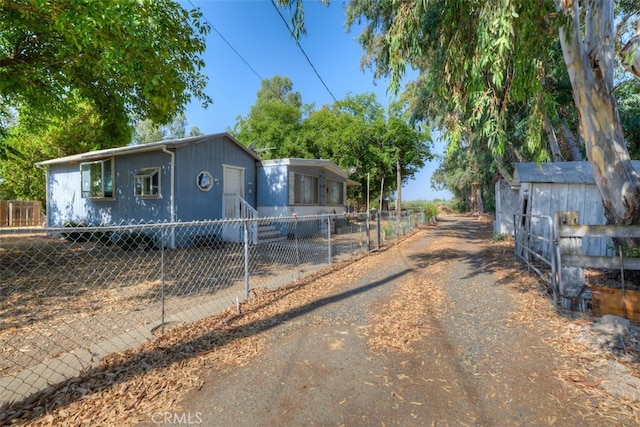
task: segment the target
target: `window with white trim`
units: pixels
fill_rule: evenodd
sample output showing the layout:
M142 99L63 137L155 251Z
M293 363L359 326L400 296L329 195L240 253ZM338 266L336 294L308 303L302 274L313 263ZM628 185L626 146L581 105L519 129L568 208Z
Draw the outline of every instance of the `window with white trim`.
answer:
M344 183L337 181L327 179L327 205L344 205Z
M160 189L160 167L154 167L152 168L144 168L139 170L134 177L134 187L135 195L139 197L157 198L161 196Z
M294 183L293 194L294 192L293 204L309 205L318 204L318 177L294 173Z
M114 197L113 172L114 159L108 159L99 161L80 163L81 177L81 195L83 198L108 199Z

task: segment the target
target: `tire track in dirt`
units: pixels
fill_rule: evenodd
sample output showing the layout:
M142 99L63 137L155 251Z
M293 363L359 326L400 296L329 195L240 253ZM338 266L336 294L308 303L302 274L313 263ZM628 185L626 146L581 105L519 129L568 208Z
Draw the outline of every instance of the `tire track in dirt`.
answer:
M406 381L399 383L399 394L405 393L405 399L427 401L420 411L414 411L419 425L556 425L571 426L602 425L595 413L581 405L581 397L575 394L567 395L556 375L557 355L533 329L513 321L513 312L519 310L511 296L511 288L497 285L495 274L500 267L492 262L487 244L490 240L490 224L477 222L470 218L458 218L453 222L445 222L438 227L437 233L441 237L431 241L421 240L415 244L402 246L403 257L414 262L419 276L428 278L432 305L427 311L432 314L429 335L413 343L409 351L396 354L390 369ZM400 295L420 281L413 283L406 282L393 296ZM394 302L386 302L390 308Z

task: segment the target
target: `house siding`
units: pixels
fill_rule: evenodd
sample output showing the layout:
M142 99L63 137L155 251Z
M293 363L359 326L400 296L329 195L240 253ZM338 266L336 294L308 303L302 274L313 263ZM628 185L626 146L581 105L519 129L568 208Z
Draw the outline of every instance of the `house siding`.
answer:
M255 196L256 164L257 158L224 133L183 142L179 140L155 143L136 147L143 149L137 151L124 147L87 156L72 156L68 161L48 162L47 183L47 222L50 227L59 227L70 221L79 222L95 225L110 225L124 223L183 221L218 219L222 217L223 189L223 164L243 169L244 179L244 199L255 208L256 202ZM86 158L94 161L112 158L114 166L114 198L106 200L82 198L80 165ZM139 197L134 194L134 177L141 168L160 167L160 198ZM207 171L220 182L205 193L196 186L196 176L201 171ZM175 154L175 186L172 192L172 156L163 149ZM175 217L172 217L172 194L174 198Z
M239 147L222 136L209 143L202 143L179 147L176 151L176 163L181 166L176 170L176 196L177 218L181 221L207 220L221 218L222 214L223 193L224 183L223 164L244 169L244 199L255 208L256 204L256 197L253 183L256 181L255 160ZM197 174L205 170L210 173L216 183L209 191L202 191L197 187L196 182Z
M257 183L257 206L261 216L265 217L288 216L295 214L300 216L333 213L343 213L346 209L346 178L320 166L314 166L292 165L284 163L266 165L259 165ZM297 174L313 176L318 178L318 203L310 205L300 205L291 203L293 189L291 185L293 174ZM327 180L333 180L343 183L343 205L327 205Z
M499 179L495 184L496 216L494 226L494 232L502 234L513 234L514 224L514 214L519 213L518 194L518 190L512 190L508 182L504 179Z
M135 155L114 157L114 198L107 200L94 199L81 197L81 184L80 163L52 165L47 174L47 224L51 227L60 227L69 221L98 225L138 222L163 221L170 220L170 173L169 158L167 154L160 152L151 152ZM134 177L137 171L149 167L160 167L161 198L144 198L136 197L134 193Z

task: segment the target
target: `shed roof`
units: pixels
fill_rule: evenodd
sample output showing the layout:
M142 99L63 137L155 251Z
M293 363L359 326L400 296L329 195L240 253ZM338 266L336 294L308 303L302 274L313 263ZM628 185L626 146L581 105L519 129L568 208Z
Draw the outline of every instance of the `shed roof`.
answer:
M542 163L515 163L514 180L513 185L518 185L523 182L534 183L554 183L577 184L595 184L589 162L583 161L581 162L564 162ZM632 162L634 169L640 173L640 161L634 159Z
M44 161L36 163L37 166L45 166L54 164L75 163L112 157L122 155L153 151L159 151L164 149L199 143L221 137L226 137L245 151L256 160L261 160L254 152L245 146L227 132L176 139L165 140L151 143L113 148L88 152L59 158Z

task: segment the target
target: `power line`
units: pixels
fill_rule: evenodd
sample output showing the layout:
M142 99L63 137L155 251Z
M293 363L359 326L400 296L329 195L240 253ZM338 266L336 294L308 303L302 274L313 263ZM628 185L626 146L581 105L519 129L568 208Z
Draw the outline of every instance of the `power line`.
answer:
M201 11L202 18L205 20L216 33L232 50L245 64L260 80L262 83L266 82L266 86L283 102L286 103L286 100L282 99L281 95L272 88L268 81L261 76L251 65L234 47L222 34L211 22L205 15L204 12ZM195 9L199 9L191 0L187 0L191 5Z
M315 73L316 75L327 91L333 99L336 104L337 100L322 78L305 51L301 45L298 39L294 34L287 21L276 4L274 0L271 0L272 5L275 9L285 25L287 29L291 35L294 39L298 47Z

